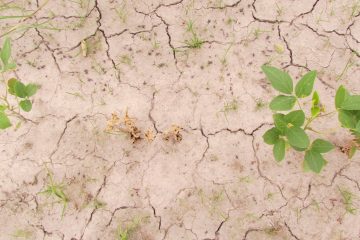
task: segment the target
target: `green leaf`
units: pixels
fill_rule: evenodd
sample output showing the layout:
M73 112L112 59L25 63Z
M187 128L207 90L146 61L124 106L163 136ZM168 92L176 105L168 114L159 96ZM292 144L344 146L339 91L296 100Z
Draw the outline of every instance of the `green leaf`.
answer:
M21 102L20 100L19 106L26 112L27 112L31 111L32 107L32 104L30 100L22 100Z
M270 109L276 111L286 111L290 110L294 107L296 100L297 99L293 96L290 96L280 95L276 97L270 102Z
M7 109L7 106L5 105L0 105L0 112L2 112Z
M284 114L276 113L278 114L274 114L273 116L275 127L281 132L279 133L284 133L285 130L287 126L287 123L284 118L285 116Z
M334 148L333 144L325 140L321 139L315 139L317 140L313 141L311 148L311 150L321 153L325 153L330 151Z
M27 83L25 90L27 96L30 97L36 94L37 90L38 90L39 86L35 84L30 84L32 83L28 84Z
M285 143L284 139L278 139L274 145L273 150L273 154L275 158L275 160L279 162L283 160L285 156Z
M0 57L3 63L4 67L8 64L8 61L11 55L11 46L10 39L8 38L6 38L3 44L3 46L1 50Z
M261 68L271 83L274 88L275 89L283 93L287 94L291 94L293 91L293 83L291 78L288 73L274 67L263 65Z
M321 108L320 110L320 99L318 94L317 91L315 91L312 98L312 104L311 111L312 117L313 117L317 116L320 112Z
M352 96L347 96L343 102L341 106L341 109L348 110L360 110L360 95Z
M302 77L300 81L296 84L295 91L295 93L298 98L302 98L306 97L310 95L313 89L314 82L316 77L317 73L316 71L310 71Z
M302 152L306 150L306 148L299 148L295 146L290 145L293 149L299 152Z
M0 112L0 129L5 129L11 126L11 123L9 119L5 113L4 112Z
M360 133L360 122L359 120L356 126L355 130Z
M8 83L8 91L10 94L15 95L15 91L14 87L15 89L15 84L18 80L14 78L10 78L12 79L9 79L7 85Z
M25 98L27 96L26 93L26 89L25 85L21 82L20 81L16 81L14 85L14 87L15 95L21 98Z
M350 150L348 154L348 158L351 159L355 154L357 150L358 149L354 146L353 145L350 149Z
M285 116L284 118L287 123L291 123L294 126L300 127L304 124L305 120L305 115L303 111L301 110L296 110L291 112L286 115Z
M353 129L355 129L358 121L357 118L357 114L352 111L343 110L339 110L339 112L338 116L339 120L343 127Z
M327 162L326 161L319 152L313 151L314 150L310 150L305 153L305 161L308 168L312 171L316 173L320 173L323 167L324 166L325 166Z
M274 127L274 128L269 129L263 136L264 142L270 145L276 144L275 143L279 138L280 133L278 129Z
M294 146L298 148L306 148L309 146L310 142L309 138L303 129L299 127L293 126L295 127L287 128L285 132L290 145Z
M341 108L344 101L348 96L350 96L348 92L344 87L345 86L340 86L337 91L336 93L335 100L335 105L337 109Z

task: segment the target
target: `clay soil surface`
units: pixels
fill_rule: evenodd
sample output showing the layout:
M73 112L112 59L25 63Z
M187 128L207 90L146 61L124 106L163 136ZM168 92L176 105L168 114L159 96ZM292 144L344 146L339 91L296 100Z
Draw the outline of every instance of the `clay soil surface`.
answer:
M8 35L12 40L13 56L18 68L6 77L14 76L26 83L33 82L41 86L33 100L33 111L22 114L26 119L17 130L13 127L0 132L0 239L63 240L259 240L267 239L290 240L360 240L360 219L358 209L360 205L360 154L355 155L351 161L343 152L349 137L338 123L336 113L315 121L312 125L337 147L326 156L328 163L320 175L303 171L303 154L289 149L283 162L277 164L272 155L272 147L263 142L262 136L273 124L269 103L276 94L260 68L265 62L288 71L296 82L307 70L318 70L315 86L328 113L334 111L333 100L337 86L344 85L352 92L360 94L359 61L360 43L360 2L356 0L141 0L126 1L114 0L1 0L0 5L1 16L34 15L24 18L0 18L1 43ZM42 192L52 186L59 192L50 196Z

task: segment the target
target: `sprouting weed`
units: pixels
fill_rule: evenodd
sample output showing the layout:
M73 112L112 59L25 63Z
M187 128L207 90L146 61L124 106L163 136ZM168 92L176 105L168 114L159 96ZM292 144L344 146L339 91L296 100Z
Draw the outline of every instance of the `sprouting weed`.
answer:
M10 235L15 238L28 239L32 237L33 233L31 231L24 229L17 229L19 230L15 230L13 234Z
M116 12L118 16L122 22L123 23L125 24L127 22L128 14L126 10L126 1L124 1L119 7L115 9Z
M145 132L144 136L145 134L145 138L148 142L152 142L155 138L154 132L150 129L149 129Z
M357 210L358 209L353 206L353 202L354 194L349 191L345 189L341 189L339 186L338 189L342 197L342 199L346 212L350 213L351 214L355 214Z
M67 206L69 201L69 199L65 193L64 194L64 190L65 186L63 184L59 184L55 182L54 183L53 175L49 170L48 172L48 176L49 182L47 185L45 190L39 193L42 194L49 196L47 197L52 197L57 200L56 203L59 203L63 205L61 216L63 218Z
M261 99L257 99L255 100L256 102L255 110L257 111L263 109L265 106L266 108L266 103Z
M182 139L181 130L183 129L177 125L172 125L172 127L166 131L165 131L163 135L163 139L167 141L171 140L175 143L176 142L180 142Z
M106 206L106 203L101 201L97 199L94 199L93 201L93 205L95 209L97 209L102 208Z
M189 20L187 23L186 31L190 33L191 34L191 38L187 40L185 40L185 45L189 48L197 49L201 48L204 42L197 34L194 29L193 21Z
M86 57L88 53L88 48L86 40L82 40L80 46L81 44L81 48L82 56L85 57Z
M284 46L280 44L275 44L274 47L275 51L279 54L285 53L284 52Z
M120 56L120 62L122 63L130 66L132 62L132 61L129 55L124 55Z
M130 240L131 235L137 230L143 221L143 219L141 218L136 218L131 221L131 222L127 224L123 227L120 225L118 227L116 231L116 240Z

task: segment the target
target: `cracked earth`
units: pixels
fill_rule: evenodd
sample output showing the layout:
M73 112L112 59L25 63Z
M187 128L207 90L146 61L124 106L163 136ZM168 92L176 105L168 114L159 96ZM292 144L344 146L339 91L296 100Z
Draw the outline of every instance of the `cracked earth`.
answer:
M357 209L360 205L360 154L349 160L340 150L347 137L334 116L318 120L317 125L338 148L327 156L328 164L320 175L302 172L302 154L289 151L285 160L279 164L274 161L271 147L263 143L262 134L272 126L272 113L266 106L275 94L259 67L266 63L285 69L297 79L308 70L318 70L316 86L327 111L331 112L336 88L342 83L352 92L360 93L359 75L360 29L360 3L356 0L257 0L223 1L161 0L141 1L98 0L20 1L0 1L0 5L13 4L34 15L25 19L0 19L1 39L6 34L12 38L13 56L19 66L13 74L21 81L38 83L42 87L35 96L33 110L23 115L25 120L19 129L2 131L0 143L0 239L120 240L119 230L129 229L129 239L154 240L243 240L282 239L351 240L360 239L360 219ZM113 112L122 118L127 111L140 131L153 133L153 141L142 138L133 142L127 134L110 134L104 131ZM63 204L41 193L49 183L49 171L53 176L54 182L63 184L68 203L62 217ZM203 43L199 49L190 48L185 42L192 37L185 25L191 20ZM349 213L342 193L344 189L351 193L354 212ZM163 139L173 125L180 126L180 138ZM1 15L16 15L18 10L12 8Z

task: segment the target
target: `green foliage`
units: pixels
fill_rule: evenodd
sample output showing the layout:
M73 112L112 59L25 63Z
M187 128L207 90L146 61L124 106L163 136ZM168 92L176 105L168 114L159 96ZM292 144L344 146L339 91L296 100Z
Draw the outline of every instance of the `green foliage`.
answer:
M9 116L12 116L22 120L25 119L20 112L21 110L27 112L31 111L32 107L32 102L30 99L30 97L34 96L39 88L39 86L31 83L27 85L15 78L11 78L7 80L3 79L3 81L6 85L4 86L5 90L5 94L2 96L0 96L0 129L4 129L8 128L12 126ZM9 38L6 38L3 44L2 48L0 52L0 57L1 61L0 68L3 77L4 77L4 73L15 69L16 65L15 62L11 61L11 42ZM11 100L10 96L13 96Z
M298 82L295 86L295 92L293 88L294 83L288 73L274 67L263 65L262 69L275 90L287 95L278 95L272 100L269 107L274 111L273 118L275 127L268 130L263 136L264 142L273 146L273 154L276 161L282 161L285 157L286 150L288 145L296 151L305 152L303 164L305 170L310 170L318 174L327 163L322 154L332 150L333 146L330 142L321 139L317 139L311 143L310 139L306 131L310 129L310 123L319 116L323 109L321 105L319 96L316 90L313 94L313 88L316 77L316 71L311 71L305 74ZM306 118L305 113L301 107L300 99L310 96L312 94L311 116ZM300 109L294 111L293 109L297 101ZM291 111L286 114L275 111Z
M338 189L342 197L342 199L346 212L350 213L351 214L355 214L357 210L353 203L354 194L347 190L342 188L338 187Z
M355 154L356 150L360 148L360 95L352 95L346 90L344 86L340 86L336 92L335 101L335 106L337 110L338 114L338 118L340 122L342 127L349 129L349 130L354 137L354 141L350 147L350 150L348 155L350 159Z
M68 205L69 199L65 193L64 191L65 185L61 184L55 182L53 178L53 174L49 171L48 172L48 177L49 181L44 191L40 192L40 194L44 194L55 199L57 204L58 203L59 203L63 205L61 216L62 217L64 216L67 205Z
M187 27L186 31L190 33L191 35L190 39L186 40L185 41L186 46L189 48L197 49L201 48L204 42L198 35L195 31L193 21L188 21L187 23Z
M131 235L136 231L142 222L144 220L141 218L136 218L131 221L131 222L127 224L123 227L120 224L118 227L116 233L116 240L130 240Z

